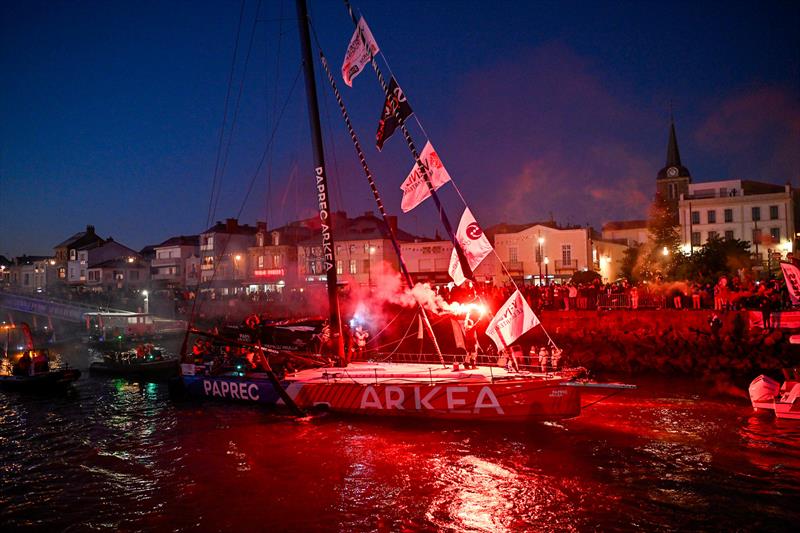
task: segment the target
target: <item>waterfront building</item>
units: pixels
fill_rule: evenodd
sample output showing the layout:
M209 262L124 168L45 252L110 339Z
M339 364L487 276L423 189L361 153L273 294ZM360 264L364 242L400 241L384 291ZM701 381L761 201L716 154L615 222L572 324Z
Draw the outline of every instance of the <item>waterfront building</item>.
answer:
M383 272L390 271L399 272L399 263L384 221L369 211L363 215L349 220L344 212L337 213L333 228L334 234L336 266L338 279L352 287L373 287ZM322 250L319 235L298 243L298 264L300 280L305 283L324 283L325 279ZM399 242L412 242L420 239L398 228L396 217L390 217L390 222Z
M68 260L77 261L77 251L88 246L98 245L106 240L96 234L94 225L87 225L85 231L76 233L54 247L54 258L56 262L58 278L66 284L68 276L67 267Z
M611 221L607 222L602 226L601 233L602 239L610 241L624 242L628 246L642 245L650 239L650 236L647 225L647 220L641 219L631 220Z
M505 265L510 275L518 282L538 284L567 282L576 272L589 270L599 272L605 281L613 281L617 276L624 251L627 247L624 243L602 240L590 227L560 227L553 222L517 225L501 224L488 229L486 233L494 236L494 246L499 258ZM498 271L497 277L502 279L503 273Z
M44 293L56 286L59 282L58 275L58 269L54 258L42 256L30 256L24 255L14 259L8 267L2 268L7 273L9 287L16 292L25 293Z
M201 263L200 280L203 288L218 290L220 294L225 295L235 293L240 291L247 275L247 266L246 261L249 248L255 245L255 238L258 228L250 225L241 225L236 218L228 218L224 223L219 221L200 235L200 257Z
M798 224L796 210L797 194L789 184L780 185L737 179L691 184L686 194L682 195L679 205L681 235L684 252L689 253L703 245L710 238L737 239L751 243L750 251L759 262L779 254L783 258L794 249Z
M248 293L282 293L287 287L296 289L300 287L298 263L298 243L310 240L315 236L319 238L319 218L306 219L308 220L297 221L268 231L266 224L259 224L256 236L256 245L247 250L247 277L246 281Z
M153 256L150 263L151 270L151 288L155 291L163 290L186 289L192 290L196 288L200 280L200 265L199 244L200 240L198 235L185 236L181 235L166 240L158 245L153 246Z
M92 292L139 291L148 287L150 278L149 274L150 268L149 263L141 258L136 254L93 262L87 269L85 286L87 290Z
M90 268L107 261L119 259L132 260L140 259L140 255L132 249L115 241L110 236L107 240L95 241L76 249L70 249L70 256L75 258L67 260L67 271L66 282L68 286L79 289L83 287L91 286L96 291L100 285L97 279L90 279L88 273ZM98 275L95 269L94 276Z

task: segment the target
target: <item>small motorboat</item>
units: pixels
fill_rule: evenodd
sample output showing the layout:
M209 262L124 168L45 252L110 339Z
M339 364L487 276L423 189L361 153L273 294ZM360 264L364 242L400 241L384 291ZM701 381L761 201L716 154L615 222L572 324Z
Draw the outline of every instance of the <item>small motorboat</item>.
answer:
M784 380L783 384L765 375L758 376L749 386L749 393L753 407L757 410L773 411L777 418L800 420L800 373L795 369L783 369Z
M3 335L0 339L0 388L10 390L22 391L26 390L47 391L65 387L78 379L81 374L80 370L63 366L53 366L49 359L49 354L47 349L34 349L30 328L27 324L22 323L18 325L0 325L0 331Z
M123 377L140 378L150 378L155 379L172 377L178 374L179 362L177 358L165 358L160 350L156 348L151 344L138 345L134 350L119 352L112 352L104 354L101 359L93 361L89 367L90 372L99 373Z

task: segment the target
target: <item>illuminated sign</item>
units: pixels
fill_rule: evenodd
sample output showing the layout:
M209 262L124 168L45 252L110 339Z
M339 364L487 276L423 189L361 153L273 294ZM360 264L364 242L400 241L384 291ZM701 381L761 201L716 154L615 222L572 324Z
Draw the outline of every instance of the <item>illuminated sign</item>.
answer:
M284 268L276 268L274 269L260 269L254 270L254 277L279 277L284 276L285 272Z

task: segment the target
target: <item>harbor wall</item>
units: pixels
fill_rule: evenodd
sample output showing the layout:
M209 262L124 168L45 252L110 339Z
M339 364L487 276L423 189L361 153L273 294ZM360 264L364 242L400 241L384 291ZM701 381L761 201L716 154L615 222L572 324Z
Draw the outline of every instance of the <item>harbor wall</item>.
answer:
M800 346L789 345L789 333L785 330L767 330L750 325L750 311L718 312L722 325L715 335L709 322L715 312L704 310L640 310L634 311L616 310L612 311L545 311L541 317L543 324L569 357L568 364L585 367L591 371L630 374L656 373L670 375L689 375L705 378L716 383L731 382L739 387L746 386L759 372L780 375L780 368L800 365Z

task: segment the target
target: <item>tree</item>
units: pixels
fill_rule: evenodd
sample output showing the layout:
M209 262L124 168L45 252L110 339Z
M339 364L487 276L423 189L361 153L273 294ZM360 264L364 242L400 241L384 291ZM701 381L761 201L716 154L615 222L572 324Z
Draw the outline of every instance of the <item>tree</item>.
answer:
M680 236L678 226L673 212L661 194L657 193L651 206L647 226L650 237L650 241L637 252L637 260L632 273L634 278L646 280L673 278L676 262L680 260Z
M715 283L721 275L735 276L740 269L747 269L751 267L749 248L749 242L733 239L723 239L719 237L710 237L704 245L683 261L680 267L676 269L676 273L685 279L700 282Z

